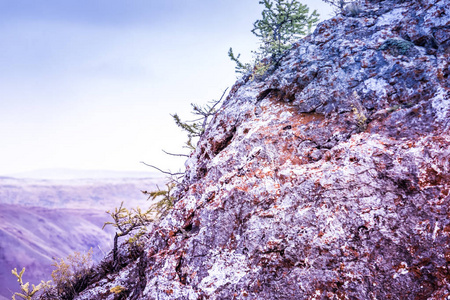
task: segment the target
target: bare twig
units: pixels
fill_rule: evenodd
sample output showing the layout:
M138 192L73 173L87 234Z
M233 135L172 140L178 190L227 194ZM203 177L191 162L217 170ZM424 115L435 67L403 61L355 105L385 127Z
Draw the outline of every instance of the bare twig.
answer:
M172 156L178 156L189 157L189 155L185 154L178 154L170 153L164 150L162 150L164 153Z
M162 173L170 175L171 176L182 175L185 174L181 172L173 173L168 171L164 171L157 167L146 163L142 161L140 162L145 165L153 168L161 172Z
M209 113L209 114L204 116L204 118L202 126L203 130L205 130L207 124L208 118L214 112L214 108L221 102L228 89L228 86L224 91L222 95L218 101L210 108Z
M212 109L219 103L221 102L225 94L229 88L228 86L224 91L222 95L219 100L220 101L218 101L213 105Z
M204 119L204 115L203 117L197 119L184 121L187 122L191 123L199 121Z

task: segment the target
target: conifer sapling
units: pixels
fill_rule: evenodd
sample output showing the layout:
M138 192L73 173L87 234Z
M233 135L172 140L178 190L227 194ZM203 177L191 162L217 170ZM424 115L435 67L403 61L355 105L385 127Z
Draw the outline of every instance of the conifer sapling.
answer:
M253 52L254 56L254 60L252 64L244 64L239 60L240 54L236 56L233 52L232 48L229 49L228 55L236 64L236 73L246 73L250 71L254 73L262 73L262 70L266 71L271 64L277 66L285 50L289 49L294 41L311 32L312 28L317 24L319 15L315 10L309 15L309 8L305 5L296 0L262 0L258 2L264 6L262 13L262 19L255 22L252 31L260 40L260 45L259 50ZM271 62L267 62L268 57Z

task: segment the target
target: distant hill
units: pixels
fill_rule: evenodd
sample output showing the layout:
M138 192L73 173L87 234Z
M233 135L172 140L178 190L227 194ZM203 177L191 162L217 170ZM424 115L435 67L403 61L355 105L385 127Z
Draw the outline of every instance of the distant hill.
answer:
M96 170L83 170L79 169L57 168L53 168L49 169L41 169L25 172L13 173L9 174L5 174L4 177L11 177L16 178L57 180L72 179L97 179L114 178L118 179L129 178L150 178L161 177L161 173L151 172L129 171Z
M0 178L0 203L15 204L26 206L37 206L51 208L89 208L108 209L117 206L123 201L130 205L137 205L145 203L146 197L142 194L141 190L152 190L157 189L157 185L163 187L165 180L162 176L158 177L154 176L153 178L129 178L91 179L57 180L35 179L10 178L4 177Z

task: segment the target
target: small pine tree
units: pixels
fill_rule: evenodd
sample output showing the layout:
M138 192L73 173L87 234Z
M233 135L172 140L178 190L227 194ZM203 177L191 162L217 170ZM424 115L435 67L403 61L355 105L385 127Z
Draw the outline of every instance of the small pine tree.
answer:
M311 32L313 27L316 25L319 19L319 15L315 9L309 16L309 8L305 5L296 0L262 0L258 2L264 5L264 9L262 12L262 19L255 22L252 31L260 40L260 45L259 50L253 52L255 61L251 64L244 64L239 60L240 54L236 56L233 52L232 48L229 49L228 55L232 61L236 62L236 73L245 73L252 71L254 76L264 72L272 65L278 65L280 59L285 50L289 49L294 41ZM272 63L266 62L269 57Z
M118 209L117 206L114 211L106 211L112 218L114 222L105 222L103 228L109 224L118 229L115 234L113 248L113 269L116 270L119 264L118 257L118 241L119 237L123 237L129 235L133 232L137 232L128 239L128 243L136 245L140 237L146 233L146 226L153 222L166 216L173 207L174 203L174 199L171 195L171 191L175 184L173 182L166 184L167 189L165 190L158 189L157 191L142 191L148 198L153 200L153 202L147 210L143 211L139 207L129 210L123 206L123 201Z
M263 56L271 56L275 59L279 58L285 50L291 47L292 42L307 34L318 21L319 14L314 10L308 17L309 9L306 5L302 4L296 0L264 0L259 2L265 7L262 13L262 19L255 22L252 33L261 39L261 43L260 50Z
M113 218L113 222L104 222L103 228L108 225L111 225L119 230L115 234L114 238L113 251L113 267L115 271L118 266L118 241L119 237L125 236L138 229L141 230L136 234L137 238L145 233L145 226L154 220L149 210L144 212L138 207L134 209L129 210L123 207L123 201L118 209L117 206L114 211L106 211Z

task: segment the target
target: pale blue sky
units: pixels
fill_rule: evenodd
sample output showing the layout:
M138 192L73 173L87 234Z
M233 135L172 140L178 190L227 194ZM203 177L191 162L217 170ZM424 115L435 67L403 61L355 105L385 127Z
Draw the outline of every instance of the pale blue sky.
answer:
M225 88L230 87L235 81L234 65L226 55L229 47L242 54L244 60L250 58L250 51L257 48L257 40L250 32L253 22L260 17L262 7L257 0L96 0L0 0L0 175L46 168L104 169L115 170L148 170L140 161L175 171L183 166L183 161L163 154L161 149L173 152L180 152L186 137L174 124L170 115L177 112L184 118L189 118L190 102L202 103L219 98ZM318 9L322 19L330 17L331 9L321 1L303 1L313 9Z

